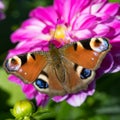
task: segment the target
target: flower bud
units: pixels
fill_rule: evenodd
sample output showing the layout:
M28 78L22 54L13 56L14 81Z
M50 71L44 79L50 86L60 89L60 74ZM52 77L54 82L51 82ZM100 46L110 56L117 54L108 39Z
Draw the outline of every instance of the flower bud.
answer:
M23 119L27 117L28 115L28 117L32 115L35 110L35 107L32 102L31 102L27 100L24 100L16 102L13 108L14 109L10 109L11 113L15 118L20 118L18 119L22 118Z

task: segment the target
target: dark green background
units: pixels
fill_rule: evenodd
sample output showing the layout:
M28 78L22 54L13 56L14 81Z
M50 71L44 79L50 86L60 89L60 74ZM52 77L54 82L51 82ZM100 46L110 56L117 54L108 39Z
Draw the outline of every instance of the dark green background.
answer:
M97 80L97 84L96 91L94 95L90 97L88 97L84 104L83 104L79 107L73 107L67 104L65 101L60 103L56 103L51 100L49 103L46 107L47 108L55 114L48 115L50 116L47 118L47 115L43 117L46 118L46 120L50 119L55 120L120 120L120 73L116 73L114 74L104 75L101 79ZM25 99L25 95L22 92L20 86L17 85L8 81L7 79L8 75L5 72L2 67L2 64L4 59L7 54L7 51L15 46L15 44L10 43L10 35L13 31L19 27L22 22L23 21L28 18L28 15L29 11L39 5L44 6L51 4L52 4L53 0L3 0L5 3L6 7L5 9L6 19L2 21L0 21L0 120L5 120L8 118L12 118L11 114L10 114L9 110L15 103L15 102L20 100ZM120 2L120 0L115 0L116 2Z

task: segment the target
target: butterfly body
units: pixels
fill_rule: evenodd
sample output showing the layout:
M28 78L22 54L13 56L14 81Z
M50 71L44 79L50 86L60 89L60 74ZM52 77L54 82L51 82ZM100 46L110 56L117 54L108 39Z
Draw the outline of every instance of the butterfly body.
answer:
M66 45L60 48L56 48L54 44L50 42L49 47L49 51L45 52L34 52L21 55L13 56L14 57L8 59L4 62L4 66L5 70L9 73L11 73L19 77L26 83L32 83L38 91L48 94L50 96L63 95L67 94L76 93L80 91L80 90L84 90L88 88L89 83L93 81L95 76L95 72L99 67L103 59L111 47L107 39L103 38L91 38L93 39L89 39L72 43Z
M49 64L53 66L50 67L53 67L54 70L56 75L59 80L59 81L64 82L65 80L65 70L63 60L63 56L61 52L60 53L59 49L56 48L54 44L50 43L49 47L50 45L49 50L50 48L48 55L48 61L49 59L48 63L50 60L51 63Z

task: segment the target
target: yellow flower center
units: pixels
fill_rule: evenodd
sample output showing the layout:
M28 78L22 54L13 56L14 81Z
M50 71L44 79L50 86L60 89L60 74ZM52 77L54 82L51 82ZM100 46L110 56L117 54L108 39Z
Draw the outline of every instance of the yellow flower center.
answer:
M57 25L55 30L51 30L50 34L52 35L54 39L58 40L62 40L60 39L64 40L66 36L65 31L66 31L66 27L62 25Z

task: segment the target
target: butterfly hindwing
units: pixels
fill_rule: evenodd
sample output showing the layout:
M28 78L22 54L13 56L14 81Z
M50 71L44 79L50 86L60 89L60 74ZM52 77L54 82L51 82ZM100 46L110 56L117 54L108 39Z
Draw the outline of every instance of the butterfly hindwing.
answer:
M66 94L66 90L65 92L64 88L62 84L58 79L56 75L55 70L51 64L47 64L44 69L43 69L34 83L34 85L38 90L39 91L43 93L45 93L52 97L53 96L58 95L62 95Z

